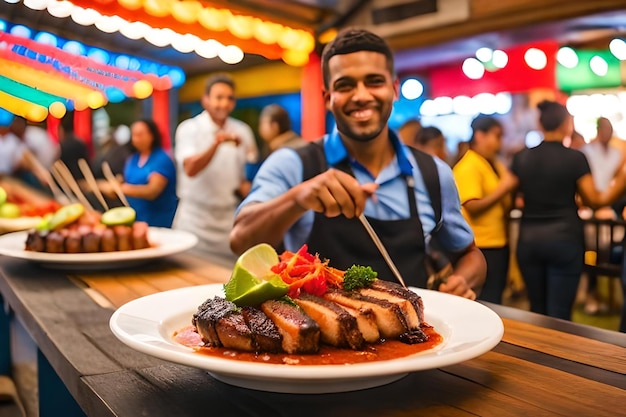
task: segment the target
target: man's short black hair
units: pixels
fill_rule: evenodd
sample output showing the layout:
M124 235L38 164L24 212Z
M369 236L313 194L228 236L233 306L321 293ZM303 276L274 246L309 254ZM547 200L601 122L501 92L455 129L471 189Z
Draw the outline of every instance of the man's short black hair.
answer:
M208 95L215 84L225 84L232 88L231 89L235 90L235 83L231 76L225 73L218 73L209 77L205 85L205 94Z
M483 114L479 114L479 115L475 117L471 123L472 135L469 143L473 144L475 139L475 132L489 132L493 128L498 127L502 128L502 124L499 120L492 116Z
M427 126L421 128L416 135L414 141L416 145L426 146L430 141L443 137L443 133L437 127L431 126Z
M291 130L291 123L290 119L289 114L286 109L281 106L277 104L270 104L263 108L260 114L260 118L267 117L273 122L277 124L279 129L279 134L281 134Z
M542 100L537 106L540 112L539 123L545 131L549 132L557 130L570 115L570 114L565 106L555 101L547 100Z
M328 89L330 81L329 60L336 55L348 54L361 51L369 51L381 53L386 57L387 66L391 74L395 74L393 53L386 41L379 36L367 30L354 28L349 28L340 32L335 39L326 45L322 53L321 60L324 86Z

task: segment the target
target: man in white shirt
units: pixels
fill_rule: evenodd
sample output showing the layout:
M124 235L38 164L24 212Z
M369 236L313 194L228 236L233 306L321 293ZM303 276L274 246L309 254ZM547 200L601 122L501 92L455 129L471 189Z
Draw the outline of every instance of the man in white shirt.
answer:
M620 150L610 144L613 134L613 128L611 123L607 118L601 117L597 121L597 135L591 142L580 149L585 155L589 163L595 187L600 192L605 191L622 165L624 156ZM593 276L588 276L587 297L585 301L584 311L588 314L594 314L608 310L608 305L599 299L597 291L597 279ZM601 214L596 210L596 216Z
M620 150L609 144L613 134L613 128L611 122L606 118L602 117L597 120L597 136L590 143L582 147L581 150L585 155L589 163L593 178L595 187L600 192L605 191L608 187L618 169L621 165L623 156Z
M209 78L201 101L204 111L197 116L182 122L176 130L174 155L179 169L177 192L180 200L172 228L189 231L197 235L200 241L196 249L225 264L233 264L237 257L229 248L229 235L233 222L235 210L241 199L249 192L250 184L245 175L246 162L254 162L258 157L258 151L253 132L247 124L230 117L236 103L234 82L228 75L218 74Z
M16 136L20 138L37 159L46 169L50 169L55 161L60 157L60 149L58 145L52 141L46 130L40 127L32 125L28 125L26 119L22 117L16 116L11 125L11 130Z
M47 185L50 178L49 174L41 165L37 163L35 157L22 140L12 132L10 122L11 121L7 121L8 124L3 123L0 127L0 176L5 175L15 176L22 179L33 180L31 185L38 186L43 186ZM13 117L9 118L12 122Z

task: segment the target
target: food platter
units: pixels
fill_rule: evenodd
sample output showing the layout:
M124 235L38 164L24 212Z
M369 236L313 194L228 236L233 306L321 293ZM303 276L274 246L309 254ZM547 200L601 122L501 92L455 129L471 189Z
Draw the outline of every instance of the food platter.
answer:
M174 332L188 325L194 312L203 301L216 295L224 296L221 283L184 288L158 293L133 300L116 310L110 320L111 331L124 343L138 351L172 362L206 370L216 379L235 386L265 391L289 393L325 393L351 391L375 387L396 381L411 372L441 367L465 361L487 352L497 345L502 337L504 329L500 317L492 310L482 304L455 296L428 290L411 288L423 298L426 319L444 338L443 343L432 349L418 354L393 360L345 365L324 365L298 366L243 362L200 354L174 341L173 336Z
M182 252L191 248L197 244L198 240L196 236L186 231L164 228L150 227L148 233L149 239L153 246L149 248L125 251L90 253L52 253L28 251L24 250L27 235L27 231L14 232L0 236L0 255L23 259L34 262L48 268L74 270L91 270L114 269L129 267L139 265L151 260Z

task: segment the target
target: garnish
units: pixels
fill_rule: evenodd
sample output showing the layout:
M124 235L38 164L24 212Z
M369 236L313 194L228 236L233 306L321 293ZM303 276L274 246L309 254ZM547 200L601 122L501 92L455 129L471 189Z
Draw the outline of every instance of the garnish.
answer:
M224 286L225 298L240 307L245 306L256 306L267 300L279 298L286 294L289 287L279 276L271 271L271 266L277 263L279 259L274 248L266 244L259 244L249 249L240 256L237 261L230 279Z
M371 285L377 277L377 272L373 270L370 266L353 265L345 271L343 278L343 289L348 290L353 290L357 289L371 286Z
M327 292L328 287L340 287L343 280L343 271L328 266L328 260L321 261L318 256L308 253L308 247L305 243L297 252L285 251L280 256L280 262L272 267L272 271L280 276L285 283L289 284L290 287L287 295L296 299L301 291L320 296Z

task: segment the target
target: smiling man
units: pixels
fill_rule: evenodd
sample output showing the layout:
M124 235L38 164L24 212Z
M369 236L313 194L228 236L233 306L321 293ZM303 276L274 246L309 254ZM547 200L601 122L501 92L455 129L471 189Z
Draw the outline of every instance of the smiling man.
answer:
M236 106L235 85L231 77L226 74L215 74L208 79L201 101L204 111L198 115L181 123L176 130L175 141L175 157L178 168L177 192L180 200L173 224L173 228L188 231L197 235L200 240L196 248L203 253L227 265L233 264L236 258L229 248L228 237L232 226L235 210L240 201L239 196L246 196L250 185L245 176L245 165L248 158L256 160L258 153L253 133L248 125L229 116Z
M255 244L264 242L293 251L306 243L311 253L319 253L321 258L330 259L330 265L345 270L353 264L369 265L379 272L379 278L393 280L393 276L357 217L364 213L378 233L408 284L422 287L426 285L427 276L424 262L427 243L434 235L440 247L456 256L455 271L439 290L470 298L475 296L473 289L479 289L485 277L485 259L474 244L473 234L461 214L458 194L450 168L444 163L405 146L387 124L394 101L398 96L398 80L395 75L392 52L384 40L366 30L350 29L342 32L325 48L322 55L323 93L326 105L336 119L336 128L320 140L298 149L280 149L269 156L255 177L250 195L240 205L230 237L231 248L239 254Z

